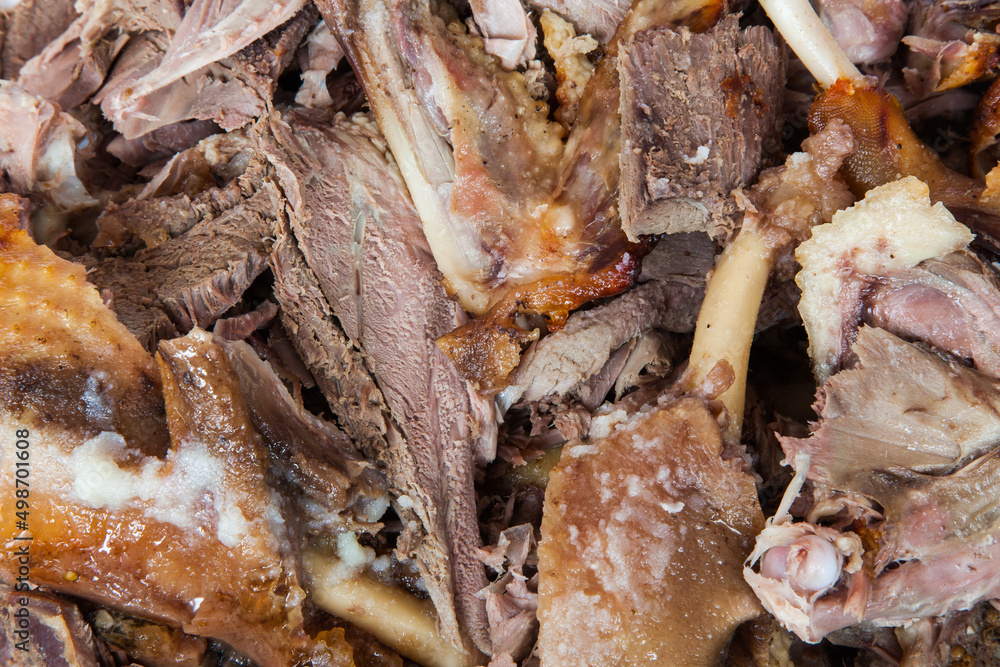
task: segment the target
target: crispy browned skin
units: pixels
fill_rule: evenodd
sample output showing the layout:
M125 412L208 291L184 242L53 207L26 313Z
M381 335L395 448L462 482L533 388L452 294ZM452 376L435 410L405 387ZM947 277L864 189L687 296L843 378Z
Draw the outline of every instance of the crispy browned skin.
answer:
M841 78L819 96L810 111L809 123L812 134L822 130L832 119L839 118L849 126L857 143L857 150L845 159L842 173L856 196L861 197L872 188L911 174L928 184L932 201L942 201L954 215L978 231L1000 239L1000 208L982 199L983 184L946 167L934 151L920 141L909 125L898 101L889 93L879 87L858 85Z
M237 379L224 354L203 331L162 344L158 365L104 305L96 289L86 282L84 267L60 258L17 228L17 209L6 196L0 200L0 459L10 472L17 462L27 462L28 476L4 475L0 487L0 516L13 519L18 511L26 512L17 543L30 546L30 583L184 627L187 632L221 638L261 665L282 666L309 658L317 665L350 665L349 648L334 654L313 643L302 630L300 604L303 595L280 499L266 484L267 453L253 425ZM17 559L0 560L0 583L13 587L19 577Z
M970 133L970 170L977 178L984 178L985 174L982 165L978 159L980 153L997 143L997 137L1000 132L1000 79L996 79L981 99L975 110Z

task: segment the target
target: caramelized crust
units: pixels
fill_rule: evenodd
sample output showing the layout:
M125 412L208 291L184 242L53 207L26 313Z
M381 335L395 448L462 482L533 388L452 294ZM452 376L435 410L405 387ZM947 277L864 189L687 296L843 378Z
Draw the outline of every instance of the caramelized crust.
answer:
M854 154L846 158L842 173L856 196L861 197L870 189L896 180L902 176L915 176L928 185L932 202L942 202L962 221L996 237L997 218L1000 214L1000 208L981 199L983 185L973 179L948 169L933 150L923 144L910 127L899 103L891 94L879 87L861 85L841 78L817 98L810 111L809 124L811 133L818 132L834 119L839 118L850 127L858 147Z

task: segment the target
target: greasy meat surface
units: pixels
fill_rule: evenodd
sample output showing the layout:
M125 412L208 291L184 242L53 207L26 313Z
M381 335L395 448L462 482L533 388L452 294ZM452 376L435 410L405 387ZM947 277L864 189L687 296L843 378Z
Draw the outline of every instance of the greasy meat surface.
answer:
M722 441L718 423L702 399L683 398L614 426L606 437L568 444L548 481L539 550L539 605L541 661L543 665L670 664L713 664L721 660L736 627L761 612L742 576L742 563L763 523L751 477L721 459Z
M857 150L846 159L842 173L856 196L863 196L869 189L895 181L901 176L915 176L928 185L932 202L943 202L955 216L979 233L991 239L1000 239L1000 228L997 221L1000 208L995 201L983 196L983 183L948 168L937 154L917 137L907 120L898 101L882 88L857 84L842 78L820 95L810 109L809 120L810 130L815 133L837 118L849 126L857 143Z
M281 497L266 484L267 451L252 424L236 378L223 353L203 331L162 344L156 363L104 306L96 290L85 282L83 269L36 245L5 217L0 238L0 296L3 379L0 427L11 442L21 438L30 442L30 488L31 582L183 626L189 632L221 638L263 665L282 665L310 655L319 664L346 664L342 648L315 643L302 631L299 607L303 598ZM4 516L15 515L14 476L0 497ZM16 578L16 562L3 562L0 578L10 586ZM14 469L14 449L4 449L4 462ZM247 632L248 627L269 627L272 632Z

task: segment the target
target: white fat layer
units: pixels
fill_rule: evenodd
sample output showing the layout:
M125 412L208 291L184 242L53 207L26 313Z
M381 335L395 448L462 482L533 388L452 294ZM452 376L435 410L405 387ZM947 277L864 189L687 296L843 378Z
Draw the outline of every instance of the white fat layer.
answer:
M103 432L74 449L69 458L72 496L91 507L110 510L139 509L149 518L188 530L215 525L219 541L232 549L249 534L250 523L225 483L227 476L223 462L211 453L207 445L199 442L189 442L170 453L165 461L150 456L134 469L123 469L117 461L125 456L127 445L121 435L113 432Z
M369 547L364 547L358 542L356 534L349 532L337 534L337 558L328 560L325 576L326 583L330 585L354 580L372 566L376 560L374 550ZM386 562L380 562L379 566L384 570L391 565Z

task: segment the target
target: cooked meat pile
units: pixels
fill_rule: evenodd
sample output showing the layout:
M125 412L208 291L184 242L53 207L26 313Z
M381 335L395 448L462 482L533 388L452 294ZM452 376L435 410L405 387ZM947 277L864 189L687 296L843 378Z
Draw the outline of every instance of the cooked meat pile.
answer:
M967 665L999 662L1000 494L1000 2L861 0L634 0L8 0L0 4L0 380L1 660L14 665L346 666L801 665Z

